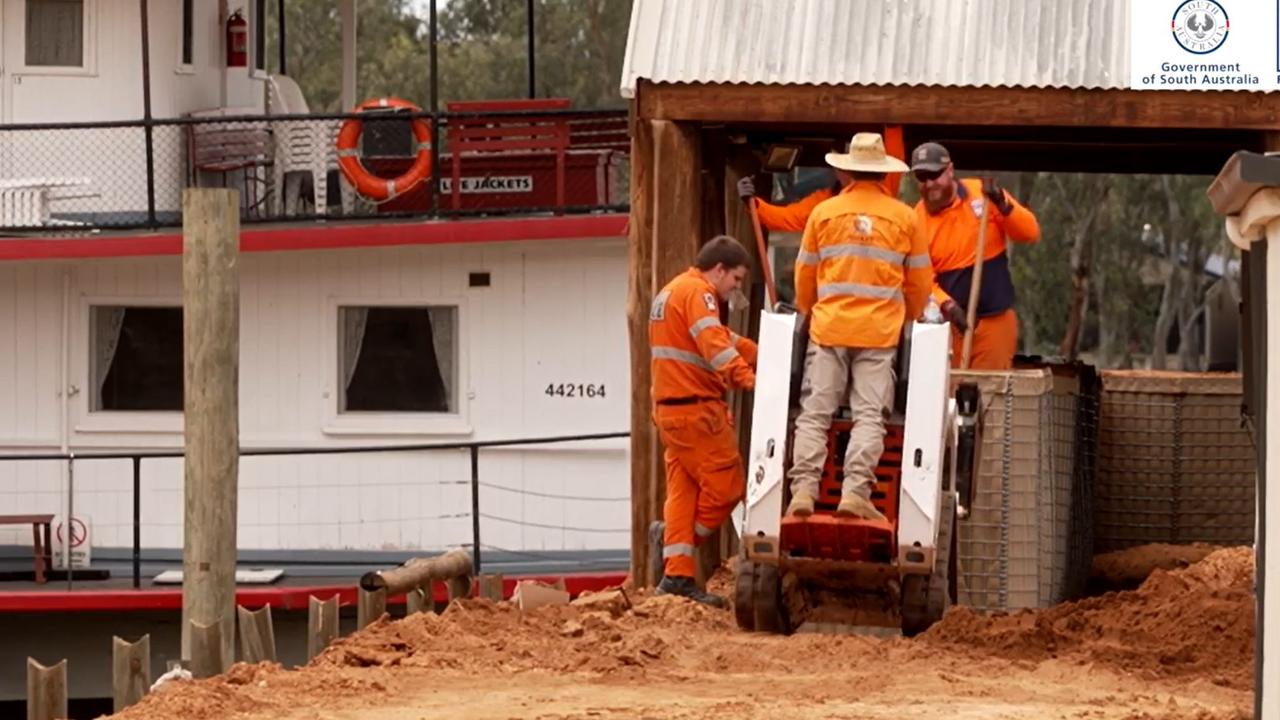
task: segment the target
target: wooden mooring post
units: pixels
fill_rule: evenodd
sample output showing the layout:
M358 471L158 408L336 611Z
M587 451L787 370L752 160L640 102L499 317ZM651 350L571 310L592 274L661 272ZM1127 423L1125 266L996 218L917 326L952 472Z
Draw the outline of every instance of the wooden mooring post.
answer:
M138 641L131 643L117 636L113 637L112 645L113 689L113 712L117 713L141 700L149 690L152 683L151 677L150 636L146 633Z
M63 659L54 665L46 667L28 656L27 665L27 720L53 720L68 717L67 672L67 661Z
M183 590L181 658L191 658L193 669L224 671L234 660L236 535L238 470L239 248L239 204L236 190L193 187L183 191L183 263L184 430L185 428ZM192 634L195 627L217 624L218 632L204 638L217 637L220 651L214 656L196 657Z
M247 663L257 663L265 661L276 662L276 650L270 605L265 605L255 612L238 605L237 610L239 624L241 659Z
M218 621L206 624L191 619L189 631L191 647L190 670L194 678L206 678L220 674L226 670L229 665L224 665L222 653L223 649L222 626Z
M308 661L316 656L338 636L339 628L339 597L335 595L327 600L321 601L313 596L309 596L308 643L307 655Z
M385 613L387 593L385 588L370 590L358 586L357 629L362 629L378 619Z
M430 583L423 587L412 589L406 592L406 602L407 614L413 614L423 612L434 609L434 595L432 585Z
M449 602L453 602L454 600L465 599L471 596L473 585L471 575L461 575L448 579L447 584Z
M501 602L504 598L503 574L482 574L479 578L479 596L494 602Z

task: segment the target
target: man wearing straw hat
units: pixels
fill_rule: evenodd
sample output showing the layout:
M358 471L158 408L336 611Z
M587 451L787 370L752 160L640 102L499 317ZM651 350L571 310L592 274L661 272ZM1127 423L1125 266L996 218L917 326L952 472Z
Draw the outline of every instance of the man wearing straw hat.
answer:
M840 193L816 206L807 222L795 266L796 306L809 317L809 335L801 393L801 413L796 421L790 474L792 498L786 514L803 517L812 514L827 450L827 437L833 414L847 400L855 421L844 460L844 481L837 515L885 519L870 501L875 467L883 451L885 421L892 408L895 379L893 365L904 321L918 318L924 310L933 281L927 241L913 210L887 193L882 184L887 174L909 170L905 163L887 154L880 133L857 133L845 153L828 153L825 158L845 183Z

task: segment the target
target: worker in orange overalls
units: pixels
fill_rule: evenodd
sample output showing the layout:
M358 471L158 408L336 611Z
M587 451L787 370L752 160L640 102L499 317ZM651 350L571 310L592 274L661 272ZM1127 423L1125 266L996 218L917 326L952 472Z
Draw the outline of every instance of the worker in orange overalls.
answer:
M745 494L745 476L732 416L724 396L729 387L754 389L757 344L730 331L720 320L720 305L739 289L752 262L747 251L736 239L720 234L700 249L694 265L671 281L654 297L650 314L650 328L653 419L665 449L667 493L663 520L650 526L650 547L662 539L663 577L655 593L679 595L717 607L725 607L725 599L700 589L695 582L695 548L720 527Z
M886 420L892 408L895 382L894 364L904 321L920 318L933 285L926 239L911 208L888 193L883 185L887 173L907 171L907 164L887 154L879 133L859 133L853 137L847 153L827 153L827 162L839 171L846 183L840 194L818 205L808 219L795 265L796 307L809 317L809 337L800 399L801 411L795 423L792 464L789 473L792 495L786 514L804 517L812 514L827 453L827 438L833 415L847 400L854 422L843 464L844 480L837 515L884 520L870 500L875 468L882 454Z
M917 215L927 234L932 265L936 280L932 295L955 330L952 366L958 367L961 360L960 346L967 327L967 308L976 257L977 240L983 204L989 202L985 252L971 352L970 368L993 370L1011 369L1018 342L1018 319L1014 309L1015 297L1005 239L1031 244L1039 241L1040 231L1036 216L991 179L956 179L949 151L938 143L924 143L912 152L911 170L920 191L921 200L916 205Z

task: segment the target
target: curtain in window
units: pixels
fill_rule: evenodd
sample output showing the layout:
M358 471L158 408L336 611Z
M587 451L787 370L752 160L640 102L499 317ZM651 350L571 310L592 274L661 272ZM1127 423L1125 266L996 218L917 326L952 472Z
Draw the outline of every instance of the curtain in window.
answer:
M94 360L96 391L94 398L94 409L100 409L106 380L118 348L126 311L125 307L94 307L95 328L94 337L95 346Z
M358 363L368 319L368 308L356 307L344 307L341 312L343 337L342 341L343 353L343 389L344 393L349 389Z
M455 308L450 307L432 307L429 311L432 333L433 350L444 387L444 394L450 410L456 410L453 382Z
M83 55L84 9L84 0L26 0L25 52L27 66L81 67L84 63Z

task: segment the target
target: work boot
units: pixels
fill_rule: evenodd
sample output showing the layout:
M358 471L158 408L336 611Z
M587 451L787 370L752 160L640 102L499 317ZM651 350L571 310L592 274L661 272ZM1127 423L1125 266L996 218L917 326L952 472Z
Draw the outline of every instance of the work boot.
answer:
M664 559L663 555L665 528L665 521L656 520L650 523L648 539L650 556L650 573L649 582L657 583L664 577Z
M857 517L872 520L886 520L885 516L876 509L869 499L855 493L844 494L836 510L836 515L843 517Z
M789 516L807 517L813 514L815 506L815 502L813 497L806 493L800 492L794 494L785 514Z
M665 576L655 590L654 595L675 595L687 598L717 608L724 608L727 604L723 597L699 589L693 577Z

